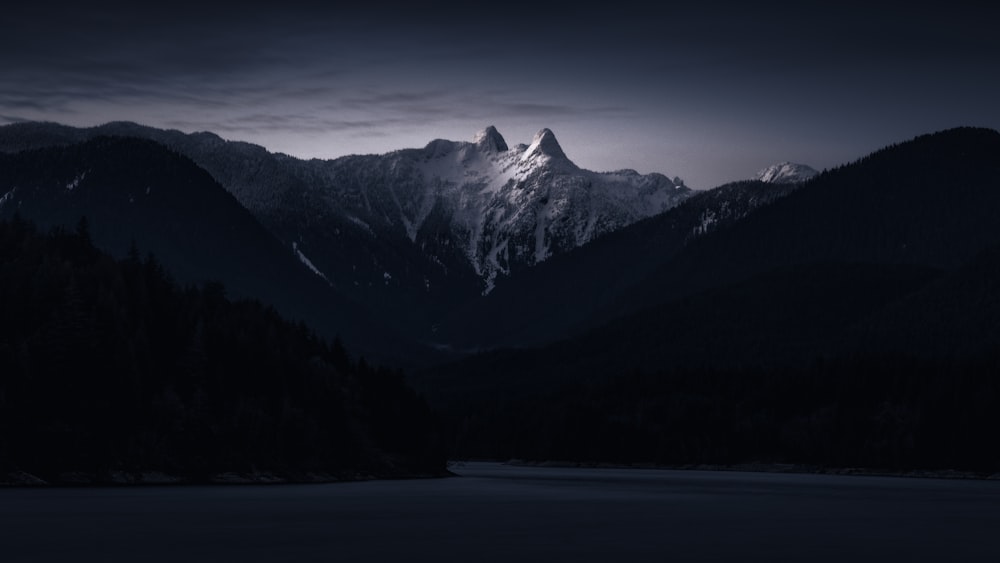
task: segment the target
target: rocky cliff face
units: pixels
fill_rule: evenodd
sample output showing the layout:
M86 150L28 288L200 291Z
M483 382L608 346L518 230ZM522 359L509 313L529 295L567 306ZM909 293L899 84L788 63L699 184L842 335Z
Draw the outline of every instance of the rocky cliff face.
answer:
M339 159L316 164L322 175L308 179L306 183L321 184L353 222L377 231L400 231L435 263L470 268L482 282L482 292L490 292L499 276L508 275L583 244L596 237L677 205L692 193L681 181L658 174L642 175L630 170L599 174L579 168L567 158L551 130L542 129L529 145L519 144L510 149L495 128L489 127L476 135L472 143L435 140L422 149L400 151L377 157Z

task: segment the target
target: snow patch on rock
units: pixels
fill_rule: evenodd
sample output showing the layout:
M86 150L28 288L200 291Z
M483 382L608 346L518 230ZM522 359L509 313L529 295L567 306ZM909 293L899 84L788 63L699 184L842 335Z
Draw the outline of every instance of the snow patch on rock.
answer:
M306 255L299 250L297 242L293 242L292 247L293 251L301 262L315 274L319 276L329 284L332 285L332 282L328 279L326 275L317 268Z
M767 183L799 183L807 181L818 174L818 171L806 165L788 162L786 161L766 167L758 172L754 179Z

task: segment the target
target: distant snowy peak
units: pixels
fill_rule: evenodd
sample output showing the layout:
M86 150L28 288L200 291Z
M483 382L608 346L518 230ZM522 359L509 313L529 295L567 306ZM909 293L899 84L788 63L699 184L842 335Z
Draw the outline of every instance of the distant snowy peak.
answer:
M807 181L818 174L818 171L806 165L787 162L783 162L778 164L772 165L759 171L755 179L767 183L784 184L799 183Z

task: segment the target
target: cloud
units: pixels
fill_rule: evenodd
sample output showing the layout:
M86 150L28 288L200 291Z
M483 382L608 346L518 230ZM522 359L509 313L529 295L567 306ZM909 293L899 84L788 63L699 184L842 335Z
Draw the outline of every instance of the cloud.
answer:
M21 117L3 114L0 114L0 121L1 121L7 124L14 123L27 122L32 120Z
M892 138L886 128L922 128L926 122L962 121L996 127L1000 82L994 69L1000 38L992 29L994 19L972 10L894 12L866 5L817 8L791 2L718 6L714 3L616 4L615 11L535 6L529 13L509 6L484 19L476 11L456 10L444 15L436 4L334 6L330 3L290 0L279 4L190 1L148 4L99 0L52 9L43 2L21 2L4 8L4 31L0 36L0 119L34 119L88 125L119 119L187 130L209 130L270 146L272 141L290 150L390 150L494 123L520 137L533 128L553 127L582 139L579 151L606 156L608 163L655 171L671 143L702 147L706 170L718 167L719 154L746 146L789 147L783 139L838 136L869 148L872 138ZM611 136L619 147L639 146L649 154L640 162L629 147L608 155ZM776 148L773 161L789 158Z
M497 107L504 112L517 115L535 117L620 117L632 115L633 111L621 106L596 106L565 104L559 104L524 102L511 101L498 103Z
M501 120L512 119L542 123L569 118L583 122L596 119L628 117L635 113L625 107L581 104L556 104L525 100L524 96L514 95L509 99L483 93L438 90L377 92L369 88L363 95L354 95L338 98L325 89L288 90L277 89L254 104L231 103L221 108L202 108L189 114L183 119L168 119L163 125L184 130L208 130L235 135L261 135L272 133L308 135L341 133L351 137L387 137L403 129L424 128L446 122L466 121L478 123L488 119ZM236 92L229 99L240 99Z
M0 37L0 64L6 77L0 89L0 110L37 119L87 120L125 119L186 129L195 128L241 133L338 131L353 135L388 135L392 129L423 126L447 120L478 120L485 116L516 116L547 121L558 117L587 119L628 114L623 106L560 99L557 103L525 77L531 74L545 77L537 65L554 62L551 53L539 61L520 58L520 50L511 51L494 36L473 31L482 26L414 25L409 15L423 10L392 11L396 16L382 18L373 10L317 10L292 1L287 10L254 6L244 9L199 10L200 18L184 17L186 7L142 9L107 3L50 14L36 6L18 6L9 15L14 25ZM517 45L523 26L508 27L507 43ZM502 95L494 90L497 83L518 85ZM558 42L542 34L535 41L549 46Z
M405 124L403 120L392 118L377 120L344 120L329 116L321 116L309 114L263 114L238 115L218 120L168 120L163 125L184 130L209 130L220 133L238 133L257 134L273 132L306 135L313 133L358 132L367 136L373 136L375 131Z
M37 97L13 92L0 91L0 107L7 109L34 110L42 112L60 110L61 104L54 103L51 99L41 99Z

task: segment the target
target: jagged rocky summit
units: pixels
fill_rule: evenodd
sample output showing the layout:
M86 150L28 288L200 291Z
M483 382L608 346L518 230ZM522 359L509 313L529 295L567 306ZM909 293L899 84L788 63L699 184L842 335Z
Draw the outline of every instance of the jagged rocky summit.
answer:
M551 129L541 129L528 144L509 145L492 125L476 134L471 143L435 139L422 149L403 150L375 157L349 157L320 163L330 181L327 189L340 200L339 209L349 215L349 222L368 227L372 232L399 230L433 262L445 265L459 263L471 269L482 282L482 292L489 293L500 275L504 276L586 243L596 237L672 208L692 194L682 181L659 174L641 175L632 170L598 173L579 168L566 155Z
M482 129L470 142L434 140L422 148L406 149L380 155L352 155L329 160L302 160L243 142L227 141L210 132L188 133L117 122L91 128L74 128L51 123L19 123L0 127L0 152L78 143L99 136L138 137L155 141L193 160L240 202L302 266L334 290L370 307L378 317L404 319L401 326L430 327L437 316L470 298L491 292L498 282L606 234L676 206L694 193L678 178L626 170L600 173L581 169L569 159L552 131L544 128L527 144L509 145L495 126ZM16 205L20 192L8 196L4 206Z

